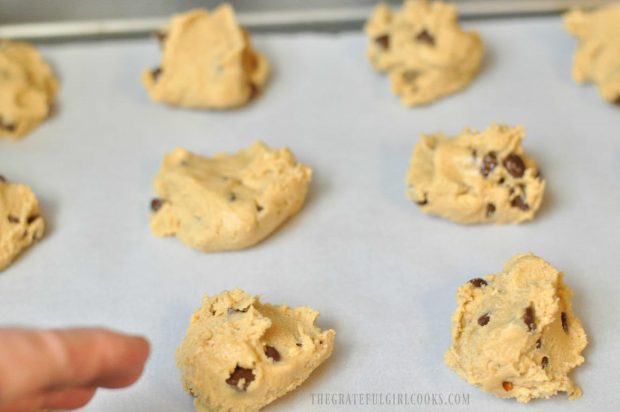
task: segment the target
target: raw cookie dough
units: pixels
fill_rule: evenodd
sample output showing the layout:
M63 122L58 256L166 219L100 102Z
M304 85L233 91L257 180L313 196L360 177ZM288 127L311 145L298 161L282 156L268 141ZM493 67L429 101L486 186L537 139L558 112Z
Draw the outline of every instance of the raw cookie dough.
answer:
M156 101L182 107L223 109L236 107L244 105L263 89L269 73L269 66L264 56L256 52L252 48L249 34L238 25L232 6L223 3L212 12L197 9L175 16L166 32L159 35L163 46L163 57L160 68L145 71L142 77L143 82L151 98Z
M238 290L226 291L214 297L205 297L201 308L192 316L186 336L176 352L176 362L182 374L184 389L195 398L194 402L197 412L221 411L256 411L300 385L323 362L331 355L335 334L333 330L322 331L314 325L319 313L309 307L290 308L285 305L262 304L258 298Z
M409 169L406 177L407 195L427 213L440 216L459 223L469 224L478 223L519 223L532 219L540 206L546 184L540 175L536 162L525 154L521 146L524 130L521 126L513 127L502 125L492 125L483 132L477 132L466 129L455 138L446 138L443 134L423 135L415 147Z
M580 321L574 317L571 307L572 293L562 280L563 274L542 259L531 254L522 254L514 257L506 263L501 273L471 280L459 288L457 296L457 309L452 318L452 345L445 355L446 364L468 382L501 398L515 398L522 403L538 398L548 398L560 392L567 392L570 399L581 397L581 391L568 376L571 370L584 362L581 353L588 343Z
M206 252L239 249L254 245L266 237L286 220L297 213L305 200L312 173L311 169L297 162L293 154L287 148L271 149L260 141L232 155L218 154L210 158L201 157L179 148L167 155L154 182L154 187L159 198L152 200L151 230L157 236L175 235L186 245Z
M577 83L582 83L590 81L596 84L602 97L609 102L620 105L620 1L604 7L588 12L580 10L574 10L566 14L564 18L564 23L567 30L579 39L579 44L574 57L572 76Z
M463 32L458 24L457 10L455 6L439 2L428 2L424 0L406 0L401 11L393 13L385 3L377 5L364 28L369 38L368 56L375 70L382 72L388 72L393 92L401 97L402 104L406 106L423 105L463 89L472 81L479 71L484 53L484 45L477 32Z
M49 116L53 102L58 90L58 83L48 65L34 47L26 43L16 42L0 39L0 137L7 137L15 139L22 137Z
M8 267L19 254L43 236L45 225L39 209L38 201L29 187L21 184L8 183L4 177L0 175L0 271Z

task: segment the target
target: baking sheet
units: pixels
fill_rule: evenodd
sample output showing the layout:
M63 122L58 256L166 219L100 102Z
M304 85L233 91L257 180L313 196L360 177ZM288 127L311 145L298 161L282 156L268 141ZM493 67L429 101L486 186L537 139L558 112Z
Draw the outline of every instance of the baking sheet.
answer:
M270 406L270 411L397 410L525 410L516 402L497 399L468 385L443 364L443 354L450 344L450 321L457 287L472 277L495 272L514 254L532 251L566 272L566 282L575 291L574 310L583 322L590 339L585 363L573 374L585 395L572 403L564 395L530 404L527 410L620 410L619 379L617 249L620 240L620 110L603 102L593 87L577 87L569 77L574 42L562 29L559 17L466 23L480 30L489 48L483 73L466 91L424 108L404 109L390 93L387 78L373 73L364 57L365 41L362 33L261 35L254 38L257 48L267 55L275 70L266 93L251 106L228 112L209 112L174 109L150 102L138 79L142 69L157 65L160 53L154 40L71 43L41 47L44 54L53 64L63 83L58 114L21 142L0 141L0 170L9 180L30 184L41 200L48 227L47 236L0 276L0 324L51 327L102 325L149 336L153 351L143 378L127 391L100 390L86 411L192 411L191 399L182 390L172 355L203 295L237 287L262 296L266 302L311 306L323 312L318 324L337 330L335 353L302 387ZM287 145L315 172L309 199L299 215L259 246L240 252L205 254L190 250L174 239L158 239L149 234L148 221L151 183L164 154L177 145L204 154L243 148L259 138L276 147ZM462 226L424 215L404 196L404 178L412 148L421 133L442 131L452 135L466 126L482 129L493 121L526 126L525 148L539 161L549 186L539 218L522 226ZM470 394L469 406L320 406L312 404L312 393L370 393Z

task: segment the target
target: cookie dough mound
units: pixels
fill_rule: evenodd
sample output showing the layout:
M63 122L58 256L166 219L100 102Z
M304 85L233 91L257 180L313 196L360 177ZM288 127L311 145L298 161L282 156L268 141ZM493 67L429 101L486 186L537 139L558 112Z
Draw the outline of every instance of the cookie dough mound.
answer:
M375 70L382 72L388 72L393 92L401 97L402 104L406 106L423 105L463 89L472 81L479 71L484 53L484 45L479 35L474 32L465 32L459 27L456 7L440 2L428 2L424 0L405 0L403 7L400 11L394 13L382 2L374 10L365 27L365 31L369 37L368 56Z
M48 117L59 86L49 66L33 46L25 43L0 40L0 137L7 137L15 139L22 137Z
M266 58L252 49L249 33L238 26L232 6L223 4L210 13L206 10L196 9L174 17L167 31L159 36L163 45L163 56L160 68L144 71L142 80L151 98L156 101L172 105L193 108L227 109L244 105L263 89L269 73L269 67Z
M196 398L194 402L197 412L221 411L256 411L300 385L323 362L331 355L335 334L333 330L322 331L314 325L319 313L309 307L290 308L285 305L262 304L258 298L238 290L226 291L214 297L205 297L202 307L192 316L186 336L176 352L176 362L182 374L182 380L186 391Z
M579 320L574 317L571 307L571 291L563 282L561 273L542 259L530 254L523 254L514 257L506 263L501 273L471 280L459 288L457 296L457 309L452 318L452 345L445 355L446 364L468 382L501 398L515 398L522 403L538 398L548 398L560 392L567 392L570 399L581 397L581 391L568 376L571 370L585 361L581 354L587 344L586 335Z
M175 235L186 245L206 252L239 249L254 245L266 237L291 216L295 215L302 206L306 196L312 173L310 168L296 162L294 155L287 148L271 149L260 142L242 150L233 155L218 154L210 158L201 157L179 148L167 155L154 183L155 190L159 198L152 201L151 230L157 236Z
M7 182L5 178L0 175L0 271L8 267L19 254L43 236L45 224L39 209L38 201L29 187L21 184L14 184Z
M478 132L467 129L455 138L446 138L443 134L423 135L414 149L412 158L406 178L407 195L427 213L440 216L462 224L487 223L519 223L532 219L541 204L545 187L545 183L540 176L536 162L525 154L521 146L524 131L523 127L513 127L502 125L492 125L483 132Z
M574 57L572 76L577 83L592 82L596 84L602 97L609 102L620 105L620 1L587 13L581 10L574 10L564 15L564 23L567 31L579 39L579 44Z

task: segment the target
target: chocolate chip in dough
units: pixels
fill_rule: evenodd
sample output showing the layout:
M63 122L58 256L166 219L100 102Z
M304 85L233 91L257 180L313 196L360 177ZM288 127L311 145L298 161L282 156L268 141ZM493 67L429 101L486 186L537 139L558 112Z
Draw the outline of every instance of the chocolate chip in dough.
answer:
M469 281L472 285L478 288L482 287L483 286L487 286L488 284L484 279L480 278L474 278Z
M496 206L494 204L490 203L488 203L486 208L486 212L485 214L487 218L491 218L494 214L496 210Z
M536 329L535 318L535 312L533 306L530 305L530 306L525 309L522 319L527 326L528 327L528 331L533 331Z
M544 356L541 361L541 365L542 369L544 369L548 366L549 360L547 356Z
M160 67L157 67L151 71L151 74L154 81L157 82L163 71L164 70Z
M229 201L232 202L236 201L237 199L237 195L233 192L232 191L229 195Z
M154 34L155 38L156 37L160 44L164 44L167 39L168 35L168 33L164 31L156 31Z
M423 206L428 204L429 203L428 200L427 195L425 192L424 197L422 200L417 200L415 203L419 206Z
M264 209L263 206L257 204L256 207L257 212L259 212L259 213Z
M541 339L539 339L537 340L535 345L536 349L540 349L542 346L542 344Z
M10 223L15 224L19 223L19 218L13 215L9 215L8 214L7 219Z
M508 392L509 390L510 392L513 388L513 384L511 382L507 381L503 381L502 384L503 389Z
M564 332L568 334L568 321L567 314L564 312L562 312L561 315L561 320L562 328L564 331Z
M5 122L2 116L0 116L0 129L4 129L8 131L9 132L14 132L16 129L17 128L15 124L11 123Z
M155 198L151 200L151 202L150 207L153 212L155 212L159 211L161 207L162 207L164 202L160 199L159 198Z
M255 379L252 369L243 368L237 365L235 369L228 379L225 382L229 385L234 387L239 390L246 391L251 382ZM243 381L242 385L243 386L239 387L239 383Z
M423 29L416 37L417 42L426 44L430 46L434 46L435 44L435 40L433 36L425 29Z
M507 170L513 177L518 178L522 177L526 168L524 163L521 157L516 154L511 153L504 159L503 164Z
M31 215L33 216L29 216L27 220L27 224L31 224L41 216L37 215Z
M494 170L498 163L497 158L497 156L495 152L489 152L483 157L481 166L480 171L483 176L486 177Z
M480 326L484 326L488 324L490 320L490 317L488 313L479 317L478 322L478 323Z
M511 202L511 206L514 207L518 208L524 211L528 211L530 208L528 204L525 201L522 196L519 196L514 198Z
M274 362L280 361L281 357L280 353L277 350L277 349L272 346L267 345L266 347L265 345L265 355L269 358L271 358Z
M250 91L249 96L249 100L251 100L255 99L258 95L259 93L259 89L257 85L251 82L249 85Z
M390 45L390 39L389 35L385 34L387 35L382 35L374 39L377 44L381 46L384 50L388 50Z

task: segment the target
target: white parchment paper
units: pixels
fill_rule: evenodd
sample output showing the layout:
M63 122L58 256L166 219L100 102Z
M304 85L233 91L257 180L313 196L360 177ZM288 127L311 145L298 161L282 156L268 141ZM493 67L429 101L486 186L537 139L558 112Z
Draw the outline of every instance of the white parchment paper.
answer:
M574 42L562 29L558 16L537 19L467 22L481 31L488 48L484 72L467 90L425 108L405 109L389 91L388 79L373 72L365 58L365 40L363 34L276 34L255 36L255 44L273 64L274 72L266 93L250 107L228 112L209 112L174 109L150 102L139 81L141 70L158 64L159 52L156 42L143 40L72 43L40 47L62 79L59 113L20 143L0 142L0 173L11 180L30 184L40 198L48 226L46 237L0 275L0 324L45 327L100 325L149 336L153 351L143 378L127 391L100 391L87 411L192 411L191 399L182 390L172 355L203 295L239 286L269 302L312 306L322 312L319 325L337 330L335 353L302 387L269 407L272 411L381 410L526 410L515 402L496 399L465 383L443 364L443 354L450 342L450 321L457 287L472 277L497 272L512 255L532 250L565 272L568 285L574 290L574 311L583 321L590 340L585 364L573 374L585 395L573 403L563 395L528 405L527 410L620 410L619 288L617 263L620 238L620 110L601 101L594 87L575 85L569 76ZM309 199L301 213L261 245L241 252L205 254L190 250L174 239L157 239L149 233L148 220L152 180L165 153L178 145L202 154L236 150L260 138L274 146L288 145L315 172ZM540 163L549 188L538 219L522 226L462 226L424 215L404 195L404 178L413 146L422 132L442 131L453 135L466 126L482 129L493 121L526 126L525 147ZM469 405L367 406L313 406L312 393L441 393L445 402L450 393L469 394Z

